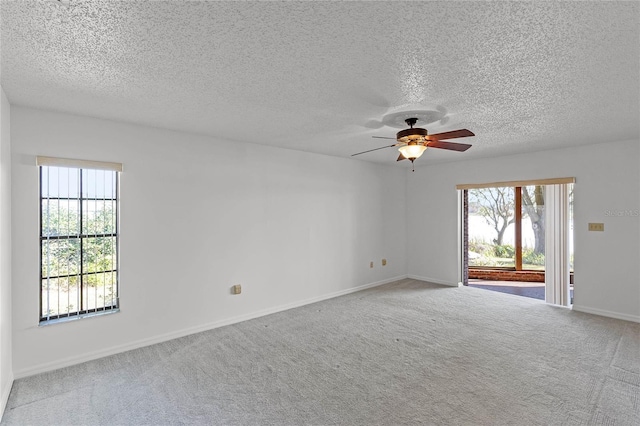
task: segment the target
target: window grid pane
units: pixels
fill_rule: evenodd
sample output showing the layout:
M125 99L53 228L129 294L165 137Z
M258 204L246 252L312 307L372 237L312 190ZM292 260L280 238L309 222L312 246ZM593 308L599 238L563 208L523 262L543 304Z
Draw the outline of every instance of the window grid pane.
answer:
M40 228L41 252L41 279L40 322L69 317L76 317L118 308L118 228L117 187L118 171L78 169L50 166L40 166L41 224Z

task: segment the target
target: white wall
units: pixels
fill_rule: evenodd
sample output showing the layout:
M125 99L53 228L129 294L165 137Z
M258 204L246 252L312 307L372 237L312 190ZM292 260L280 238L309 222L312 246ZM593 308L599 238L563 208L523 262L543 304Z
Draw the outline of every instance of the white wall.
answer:
M12 267L13 374L19 377L192 332L351 291L359 286L388 281L408 275L454 285L457 280L457 213L455 184L575 176L575 220L576 309L634 320L640 320L640 229L638 216L606 216L608 212L640 210L639 142L611 143L493 159L485 159L419 167L414 174L405 169L262 146L221 141L202 136L11 106L11 147L8 143L8 104L2 96L2 209L12 208L12 254L4 248L0 272L3 284L8 281L9 257ZM42 327L38 327L38 174L34 156L42 155L123 162L125 170L121 177L121 313ZM586 232L587 222L605 222L605 233ZM5 159L8 149L12 151L11 200ZM402 217L421 231L407 236ZM9 226L8 212L0 210L1 230ZM230 295L230 285L243 284L243 295ZM389 259L386 268L380 265L381 258Z
M11 125L13 160L13 354L16 378L136 346L270 312L282 308L349 291L356 287L406 276L406 234L401 219L406 213L404 169L256 145L220 141L196 135L12 106ZM35 165L35 155L122 162L125 168L121 176L121 313L38 327L38 171ZM229 294L232 284L243 284L243 294L234 296ZM389 259L386 267L379 265L382 258ZM374 269L368 268L371 260L376 262Z
M574 256L575 276L574 309L640 322L640 218L637 213L640 208L640 145L638 141L596 144L595 145L496 158L482 159L420 167L408 175L407 188L410 195L407 199L408 225L419 227L420 231L408 234L408 276L420 277L454 285L457 281L457 197L456 184L493 182L560 177L575 177L574 198L575 229L574 234L575 252ZM587 232L588 222L604 222L606 232Z
M10 130L10 106L4 92L0 86L0 418L5 407L13 381L12 362L11 291L11 153Z

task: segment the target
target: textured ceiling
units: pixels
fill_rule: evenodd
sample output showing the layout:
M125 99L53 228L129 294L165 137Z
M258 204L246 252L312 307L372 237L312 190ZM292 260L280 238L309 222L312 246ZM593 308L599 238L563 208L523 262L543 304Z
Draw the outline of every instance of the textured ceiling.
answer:
M431 149L418 161L426 163L533 151L558 147L639 138L640 56L640 3L634 2L252 2L61 0L23 1L0 0L1 82L10 103L204 134L216 137L347 157L353 153L385 145L371 135L393 136L405 115L415 115L433 122L424 125L431 134L466 127L478 136L460 140L474 145L464 153ZM356 157L366 161L394 163L397 155L390 148Z

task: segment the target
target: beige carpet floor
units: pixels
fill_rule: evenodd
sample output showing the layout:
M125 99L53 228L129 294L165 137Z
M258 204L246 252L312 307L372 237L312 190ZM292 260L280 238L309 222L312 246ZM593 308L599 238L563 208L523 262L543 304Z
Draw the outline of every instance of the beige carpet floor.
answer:
M15 381L1 425L407 425L640 425L640 324L605 318L550 306L538 300L466 287L450 288L408 279L353 294Z

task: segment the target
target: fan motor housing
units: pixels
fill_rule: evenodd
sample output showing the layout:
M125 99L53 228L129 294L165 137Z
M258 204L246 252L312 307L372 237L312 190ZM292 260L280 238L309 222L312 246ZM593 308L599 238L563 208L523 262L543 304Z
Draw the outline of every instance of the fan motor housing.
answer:
M396 136L397 140L404 143L416 142L420 142L424 141L428 133L426 129L420 128L409 128L411 129L406 129L398 132Z

